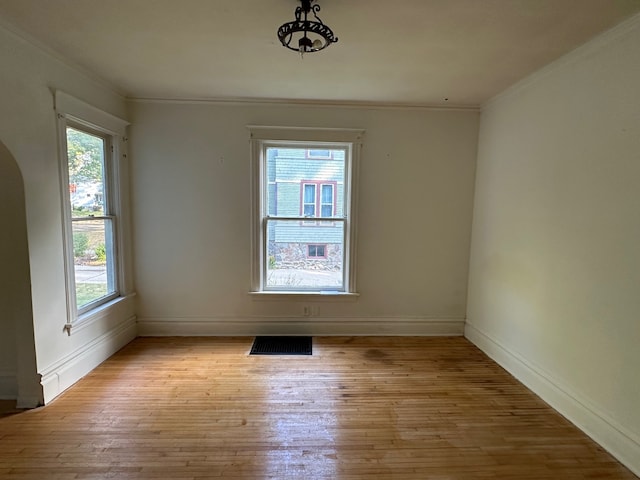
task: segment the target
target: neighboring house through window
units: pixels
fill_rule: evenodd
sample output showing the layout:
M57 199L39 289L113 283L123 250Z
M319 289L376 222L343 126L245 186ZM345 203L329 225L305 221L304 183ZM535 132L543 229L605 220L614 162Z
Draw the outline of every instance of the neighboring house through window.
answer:
M358 157L363 131L357 130L296 129L263 127L249 127L252 133L254 210L253 219L253 292L309 293L316 292L342 294L355 292L355 195Z

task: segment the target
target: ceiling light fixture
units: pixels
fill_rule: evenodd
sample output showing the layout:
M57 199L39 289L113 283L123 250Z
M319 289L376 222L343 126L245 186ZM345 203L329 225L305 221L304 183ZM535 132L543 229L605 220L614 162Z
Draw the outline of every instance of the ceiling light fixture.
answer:
M279 27L277 34L282 45L291 50L297 51L302 55L307 53L320 51L339 40L330 28L324 24L317 14L320 10L320 6L313 0L300 0L301 6L298 6L295 11L295 20L284 24ZM309 20L307 16L311 13L315 19ZM298 39L297 46L294 39Z

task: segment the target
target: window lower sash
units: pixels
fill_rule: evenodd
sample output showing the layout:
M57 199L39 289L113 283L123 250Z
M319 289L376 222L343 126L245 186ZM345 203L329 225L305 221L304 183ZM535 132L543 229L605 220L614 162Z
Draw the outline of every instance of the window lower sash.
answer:
M313 220L299 217L265 217L262 223L263 250L265 254L262 264L262 289L266 291L327 291L346 292L346 281L345 254L347 242L347 220L343 218L325 217L314 217ZM309 245L325 245L323 256L309 257Z

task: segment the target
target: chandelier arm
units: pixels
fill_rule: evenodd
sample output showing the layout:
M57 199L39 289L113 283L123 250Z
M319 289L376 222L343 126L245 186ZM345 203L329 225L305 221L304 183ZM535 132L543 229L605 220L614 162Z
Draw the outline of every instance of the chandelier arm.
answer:
M312 11L312 12L316 20L320 23L324 25L324 24L320 18L317 14L321 9L320 5L316 4L315 4L311 7Z

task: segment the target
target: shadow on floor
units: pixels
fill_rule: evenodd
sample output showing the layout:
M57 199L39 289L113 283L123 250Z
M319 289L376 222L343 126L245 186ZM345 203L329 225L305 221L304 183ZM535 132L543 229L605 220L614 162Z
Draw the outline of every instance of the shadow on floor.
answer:
M2 418L21 413L25 410L23 409L16 408L16 400L0 400L0 418Z

